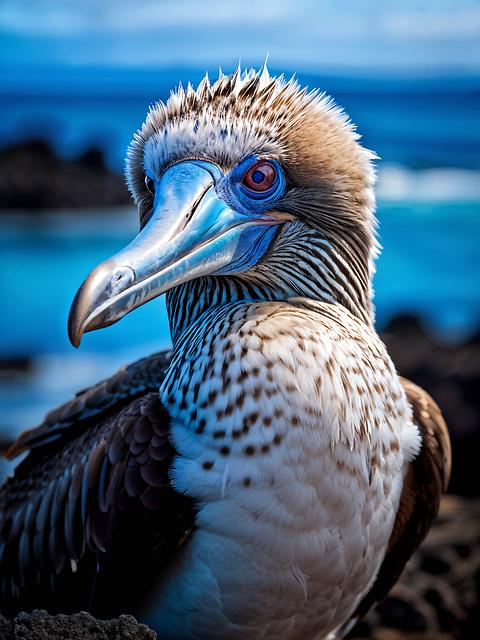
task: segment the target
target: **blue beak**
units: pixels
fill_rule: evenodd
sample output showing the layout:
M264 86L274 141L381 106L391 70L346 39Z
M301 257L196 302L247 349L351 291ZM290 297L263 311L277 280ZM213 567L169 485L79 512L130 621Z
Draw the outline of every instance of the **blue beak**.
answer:
M235 211L216 194L215 185L221 172L215 165L202 161L184 161L169 167L157 182L152 215L137 237L124 249L95 268L86 279L77 293L70 311L68 327L70 341L77 347L84 333L111 325L128 313L172 288L200 276L244 272L256 263L265 252L285 218L275 212L262 214L252 211L251 215Z

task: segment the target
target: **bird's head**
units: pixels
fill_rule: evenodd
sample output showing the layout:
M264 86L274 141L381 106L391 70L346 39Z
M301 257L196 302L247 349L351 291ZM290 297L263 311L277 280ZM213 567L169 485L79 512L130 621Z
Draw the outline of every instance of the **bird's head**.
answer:
M84 332L111 325L129 312L166 291L173 335L208 306L235 299L284 299L294 296L304 296L346 306L350 311L367 322L371 322L371 279L375 250L372 154L358 144L358 137L345 115L324 95L301 88L296 81L271 77L265 68L260 72L246 71L220 76L213 84L206 77L196 89L179 87L165 103L154 104L129 147L126 165L127 182L140 213L140 234L124 249L95 268L82 285L74 301L69 317L69 336L77 347Z

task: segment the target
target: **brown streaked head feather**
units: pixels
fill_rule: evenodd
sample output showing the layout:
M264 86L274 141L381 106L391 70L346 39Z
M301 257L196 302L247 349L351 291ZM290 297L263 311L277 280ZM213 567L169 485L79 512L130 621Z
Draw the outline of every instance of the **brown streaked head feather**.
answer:
M155 147L154 172L160 174L170 163L192 157L213 160L226 171L250 153L268 154L281 159L288 172L290 180L298 187L312 187L325 184L353 203L366 205L372 210L374 199L372 189L374 176L370 161L376 156L358 144L358 135L345 113L333 103L332 99L317 90L302 89L294 78L286 81L283 76L271 78L266 69L257 73L251 70L241 73L238 68L233 74L220 76L212 84L206 75L195 91L190 84L185 89L180 85L170 96L166 104L159 102L152 106L142 127L135 136L129 148L126 166L127 181L137 205L152 198L144 184L146 152L150 147Z

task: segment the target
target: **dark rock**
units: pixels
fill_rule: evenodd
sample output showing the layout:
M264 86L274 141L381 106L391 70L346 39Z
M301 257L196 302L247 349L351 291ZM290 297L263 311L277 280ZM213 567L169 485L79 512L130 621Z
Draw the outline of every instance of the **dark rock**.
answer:
M10 638L13 638L13 633L14 623L0 615L0 640L10 640Z
M420 611L415 608L412 603L406 601L394 596L390 596L377 607L382 611L384 626L391 627L398 630L401 629L407 631L423 631L427 630L427 622Z
M0 197L1 207L6 210L36 210L58 208L116 206L132 203L123 176L110 171L105 164L103 154L99 149L93 148L86 151L78 158L72 161L61 159L45 141L35 140L9 147L0 151Z
M415 382L428 391L440 407L448 425L452 442L453 463L449 491L455 494L474 497L480 495L480 484L477 479L478 452L480 448L480 333L458 344L444 343L437 339L416 316L406 314L397 316L387 325L382 333L382 337L399 373Z
M439 640L472 640L479 637L480 621L480 500L447 495L442 500L439 517L435 521L426 539L409 561L400 579L383 601L369 611L363 620L356 625L347 636L350 640Z
M112 620L99 620L84 611L71 615L49 615L46 611L36 610L31 613L21 613L12 621L0 616L0 640L123 640L153 640L157 639L157 634L146 626L137 622L132 616L124 615Z
M33 357L19 355L18 356L6 357L0 357L0 378L12 379L26 376L32 373L33 367Z
M89 149L79 156L76 161L77 165L85 167L89 169L105 171L104 153L100 149L92 148L94 149Z
M421 567L421 569L431 574L440 575L445 573L450 570L449 565L443 559L431 554L425 553L424 552Z

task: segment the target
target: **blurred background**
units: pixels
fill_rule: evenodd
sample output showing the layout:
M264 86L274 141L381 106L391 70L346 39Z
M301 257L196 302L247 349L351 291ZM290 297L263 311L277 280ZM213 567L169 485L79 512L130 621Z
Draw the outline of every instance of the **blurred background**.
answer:
M152 302L112 327L86 336L78 352L67 341L66 324L69 307L77 288L92 267L122 247L137 231L137 218L122 177L125 149L153 100L164 99L179 81L197 83L206 71L214 78L219 66L227 73L238 64L260 66L268 58L271 73L296 74L301 83L327 91L351 116L368 147L378 153L378 213L383 250L375 280L377 324L400 371L426 387L442 407L450 426L455 449L451 492L472 497L480 493L477 469L480 438L480 9L478 0L342 0L278 0L246 1L82 0L1 0L0 7L0 438L6 445L20 430L37 425L47 410L127 362L170 344L163 300Z
M134 3L123 0L90 1L2 0L0 7L0 299L2 303L0 339L0 435L6 441L40 421L47 410L125 362L169 345L169 334L163 300L154 301L103 332L87 334L78 353L69 344L66 333L67 312L76 289L93 266L123 246L136 232L138 222L122 177L126 147L153 100L164 99L178 82L199 82L206 70L213 78L219 69L231 71L238 64L260 66L268 56L271 73L297 74L300 83L327 91L351 116L368 147L378 153L378 213L383 251L375 278L377 322L401 372L426 385L445 411L463 460L454 470L453 491L478 494L480 482L469 483L467 458L478 454L480 423L478 376L480 367L480 4L475 0L403 0L398 2L364 1L265 0L255 3L144 0Z

